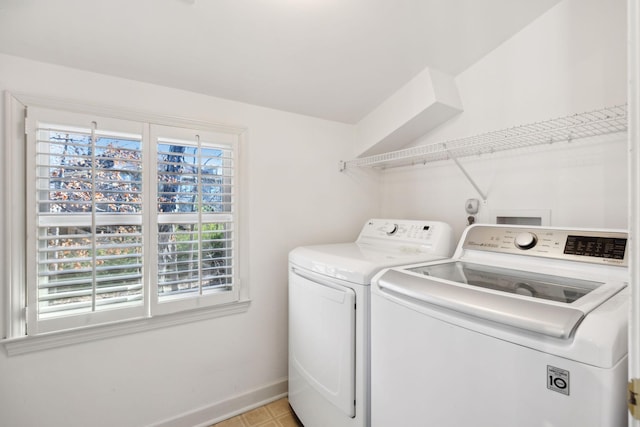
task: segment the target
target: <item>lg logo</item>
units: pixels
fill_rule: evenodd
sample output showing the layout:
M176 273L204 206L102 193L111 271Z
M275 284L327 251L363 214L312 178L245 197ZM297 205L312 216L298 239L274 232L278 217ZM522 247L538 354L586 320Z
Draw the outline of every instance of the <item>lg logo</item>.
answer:
M570 375L569 371L548 365L547 366L547 388L562 394L569 395L569 381Z

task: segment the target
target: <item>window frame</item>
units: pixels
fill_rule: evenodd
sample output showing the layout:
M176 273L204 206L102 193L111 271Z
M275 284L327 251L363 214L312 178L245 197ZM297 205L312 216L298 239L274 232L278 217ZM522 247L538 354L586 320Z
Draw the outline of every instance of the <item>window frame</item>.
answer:
M238 313L246 311L250 304L248 282L248 234L245 230L248 225L246 209L248 194L245 151L247 128L238 126L232 126L85 104L80 102L46 98L22 93L12 93L7 91L4 98L5 116L4 152L5 236L4 249L5 253L4 292L5 299L4 333L2 342L10 355L147 330ZM27 213L27 167L25 163L26 155L26 124L25 113L29 107L59 110L81 115L93 115L111 119L147 123L146 148L151 153L155 152L155 142L149 129L166 127L231 135L236 141L234 175L236 217L234 267L237 271L233 298L211 303L203 303L204 298L193 298L191 303L181 305L177 308L152 312L150 307L157 304L158 294L145 296L146 313L142 317L44 333L28 334L26 324L30 315L27 302L27 233L29 221L25 219ZM156 230L145 228L145 246L156 240ZM144 192L156 184L152 177L147 176L144 181ZM144 285L146 293L154 289L147 279Z

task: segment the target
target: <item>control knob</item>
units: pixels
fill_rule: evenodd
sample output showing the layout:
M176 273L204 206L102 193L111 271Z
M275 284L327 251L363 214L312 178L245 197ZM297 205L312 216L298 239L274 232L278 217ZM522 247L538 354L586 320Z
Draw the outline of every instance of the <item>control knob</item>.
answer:
M392 224L386 224L383 226L383 230L385 231L387 235L393 235L398 229L398 225L396 224L390 223Z
M517 248L524 250L532 248L537 244L537 237L534 233L528 232L524 232L518 234L515 238L514 243Z

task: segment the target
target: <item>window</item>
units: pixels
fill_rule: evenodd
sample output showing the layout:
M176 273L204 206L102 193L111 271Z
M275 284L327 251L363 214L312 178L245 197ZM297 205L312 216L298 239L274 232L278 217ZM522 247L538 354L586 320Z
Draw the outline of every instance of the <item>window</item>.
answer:
M24 175L24 184L16 186L10 198L11 211L7 225L11 228L8 251L21 250L20 233L24 241L24 259L11 263L9 276L11 324L7 336L36 336L46 332L69 331L87 326L154 318L197 310L211 310L238 302L247 295L240 292L240 223L239 219L240 143L243 130L236 128L158 120L127 119L125 114L80 113L26 104L25 138L16 137L9 152L11 165L25 164L25 170L6 174L15 183Z

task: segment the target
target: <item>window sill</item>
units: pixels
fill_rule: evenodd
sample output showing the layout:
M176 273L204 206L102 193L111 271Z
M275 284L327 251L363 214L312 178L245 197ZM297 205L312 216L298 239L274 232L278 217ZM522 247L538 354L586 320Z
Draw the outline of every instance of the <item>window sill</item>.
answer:
M222 305L211 308L193 310L167 315L157 316L150 318L132 320L97 326L32 336L28 336L5 339L0 341L5 347L8 356L12 356L92 341L167 327L246 312L250 304L250 299Z

